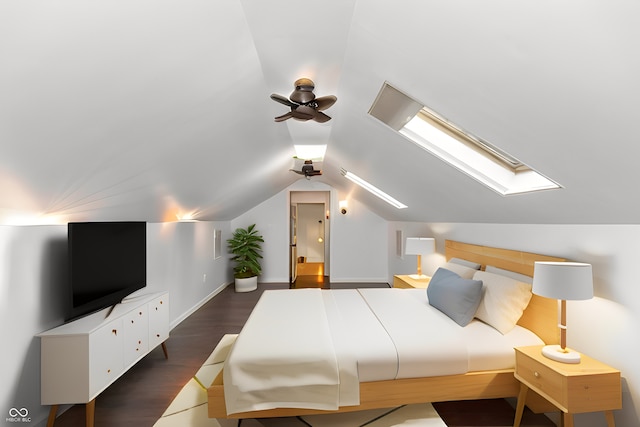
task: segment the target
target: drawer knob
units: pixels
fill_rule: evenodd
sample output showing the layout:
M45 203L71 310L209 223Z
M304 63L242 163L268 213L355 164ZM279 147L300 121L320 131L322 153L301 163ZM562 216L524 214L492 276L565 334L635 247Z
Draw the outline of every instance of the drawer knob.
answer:
M534 376L537 378L541 377L540 376L540 374L536 371L534 371Z

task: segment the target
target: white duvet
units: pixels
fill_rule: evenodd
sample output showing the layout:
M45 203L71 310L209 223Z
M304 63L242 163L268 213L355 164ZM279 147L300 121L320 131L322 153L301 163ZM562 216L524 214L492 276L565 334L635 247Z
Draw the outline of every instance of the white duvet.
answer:
M466 327L461 327L429 304L424 289L379 289L333 290L308 289L265 291L239 335L226 360L224 370L225 397L227 414L277 408L302 408L334 410L339 407L359 404L359 382L460 374L471 371L512 368L514 363L513 346L542 344L541 340L529 331L519 327L504 336L486 324L474 320Z

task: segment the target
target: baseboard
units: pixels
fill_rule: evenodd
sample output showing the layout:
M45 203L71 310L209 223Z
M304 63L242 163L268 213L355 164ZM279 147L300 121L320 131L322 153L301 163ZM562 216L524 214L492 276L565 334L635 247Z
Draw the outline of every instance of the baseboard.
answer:
M199 302L184 313L180 316L170 323L170 329L173 329L192 314L200 308L214 297L221 292L228 286L233 283L224 283L209 294Z

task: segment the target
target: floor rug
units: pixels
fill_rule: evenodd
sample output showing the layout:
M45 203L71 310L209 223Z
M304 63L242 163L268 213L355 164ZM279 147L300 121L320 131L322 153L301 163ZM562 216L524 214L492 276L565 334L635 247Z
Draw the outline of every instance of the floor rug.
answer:
M236 335L225 335L209 357L195 375L181 390L158 421L154 425L154 427L289 427L389 427L396 426L447 427L430 403L407 405L395 408L361 411L346 413L318 415L299 417L252 419L239 421L235 420L212 419L207 417L207 400L206 385L210 384L222 369L224 361L229 350L235 339Z

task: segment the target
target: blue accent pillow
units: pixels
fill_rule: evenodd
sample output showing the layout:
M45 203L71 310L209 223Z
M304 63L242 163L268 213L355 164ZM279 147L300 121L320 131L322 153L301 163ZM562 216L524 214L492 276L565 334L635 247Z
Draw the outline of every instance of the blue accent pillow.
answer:
M464 279L457 274L449 270L443 268L439 268L432 277L427 288L427 293L429 304L441 311L461 326L466 326L474 317L482 298L482 292L483 282L480 280Z

